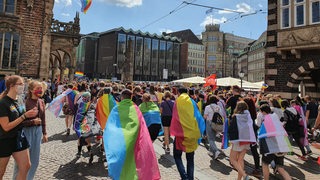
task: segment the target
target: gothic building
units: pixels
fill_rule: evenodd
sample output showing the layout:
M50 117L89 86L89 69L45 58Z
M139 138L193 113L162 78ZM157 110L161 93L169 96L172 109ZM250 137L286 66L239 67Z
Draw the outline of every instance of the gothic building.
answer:
M53 19L53 12L54 0L0 0L0 74L18 74L25 77L42 78L55 78L70 77L74 73L76 49L74 47L78 45L80 36L79 15L77 14L73 22L65 23Z

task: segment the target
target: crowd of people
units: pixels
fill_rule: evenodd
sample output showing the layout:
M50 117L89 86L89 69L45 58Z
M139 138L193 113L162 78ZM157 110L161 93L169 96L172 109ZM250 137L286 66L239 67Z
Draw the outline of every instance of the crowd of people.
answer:
M78 80L62 82L57 81L41 81L26 79L16 75L6 77L0 100L0 180L4 175L8 163L11 156L15 159L14 174L14 179L34 179L39 162L41 142L47 142L46 119L46 107L59 103L65 116L66 136L70 135L72 128L79 137L77 157L81 157L81 147L86 145L90 155L90 162L92 162L91 144L93 135L98 140L102 139L101 149L105 151L106 159L110 176L115 179L122 179L129 174L137 179L144 179L148 177L154 179L160 179L159 169L152 143L162 136L164 153L168 154L172 153L181 179L194 179L194 155L199 143L203 143L208 150L208 155L213 159L218 159L231 144L230 153L230 166L238 171L238 179L250 179L250 175L263 175L264 179L269 179L269 165L286 179L291 179L284 167L284 156L293 153L291 143L297 144L301 152L300 159L308 162L308 155L312 153L309 142L313 137L313 133L320 129L320 106L309 95L302 98L298 96L293 99L283 99L278 95L263 93L244 92L239 86L233 86L222 89L214 89L210 87L195 86L189 87L164 84L160 85L144 83L116 83L100 81L90 81ZM244 168L244 158L249 149L253 157L255 170L247 173ZM182 152L186 153L187 167L183 165ZM216 145L216 141L221 138L222 144L220 148ZM173 150L170 149L170 138L173 137ZM55 110L54 114L59 115L57 108L50 108Z

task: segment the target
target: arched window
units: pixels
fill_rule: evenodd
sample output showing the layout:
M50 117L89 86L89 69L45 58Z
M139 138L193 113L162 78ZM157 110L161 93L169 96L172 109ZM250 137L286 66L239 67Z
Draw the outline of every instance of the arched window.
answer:
M20 38L19 34L11 32L0 32L0 69L15 69L18 60L19 50Z
M13 14L15 13L16 0L0 0L0 13L4 13Z

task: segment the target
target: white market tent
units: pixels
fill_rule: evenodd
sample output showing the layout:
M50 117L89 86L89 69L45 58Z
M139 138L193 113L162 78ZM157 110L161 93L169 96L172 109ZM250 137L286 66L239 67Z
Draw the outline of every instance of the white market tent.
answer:
M228 77L224 77L226 78L218 78L217 81L217 86L231 86L236 85L241 86L241 80L236 78ZM196 76L195 77L191 77L177 80L171 82L176 83L188 83L199 84L203 84L205 83L204 79L205 79L204 77ZM243 80L242 83L242 87L246 89L260 89L262 84L256 84Z
M196 76L195 77L191 77L177 80L171 81L174 83L188 83L199 84L203 84L205 83L204 79L205 79L204 77Z

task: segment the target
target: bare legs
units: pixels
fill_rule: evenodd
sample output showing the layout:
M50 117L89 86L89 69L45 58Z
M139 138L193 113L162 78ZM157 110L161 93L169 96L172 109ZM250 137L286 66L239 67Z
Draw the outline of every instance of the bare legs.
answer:
M169 127L164 127L164 143L167 149L168 147L169 149L170 139L169 141L170 135L170 131Z
M26 178L31 165L30 160L29 154L29 150L27 149L25 149L25 150L13 153L13 157L18 166L18 173L16 177L16 180L25 180Z
M244 168L244 157L246 153L247 150L246 149L239 152L237 151L235 151L231 149L230 154L230 161L231 163L238 172L238 180L241 180L242 177L246 177L247 174L245 173Z

